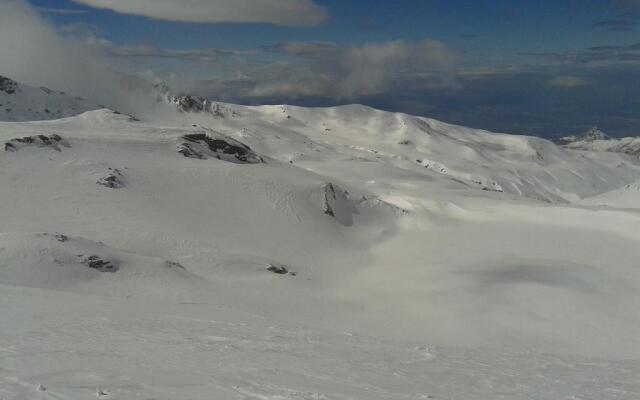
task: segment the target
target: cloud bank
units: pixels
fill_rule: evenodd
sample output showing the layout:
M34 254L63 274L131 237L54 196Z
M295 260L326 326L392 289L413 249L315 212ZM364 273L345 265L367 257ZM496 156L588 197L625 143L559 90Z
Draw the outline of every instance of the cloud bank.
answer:
M203 23L267 23L284 26L318 26L327 20L328 16L326 9L316 4L311 0L72 0L78 3L97 8L105 9L124 14L129 14L147 17L153 19L184 22Z
M216 100L247 104L294 104L306 106L329 106L348 103L360 103L382 109L428 116L454 123L505 132L545 135L578 133L591 125L600 125L611 135L640 134L640 121L636 110L640 109L640 44L616 43L556 53L522 53L531 62L519 68L471 70L460 65L457 53L442 42L427 40L417 42L391 41L348 46L331 42L288 41L269 47L238 51L231 49L165 49L142 43L115 43L99 38L92 26L82 23L53 27L40 15L48 10L36 10L23 0L0 0L0 73L27 84L65 91L143 118L158 106L149 94L150 81L161 79L177 90L206 96Z
M120 111L139 115L154 106L152 98L142 88L144 81L117 72L111 59L102 47L93 45L86 41L60 36L54 27L44 20L38 11L22 0L0 0L0 74L29 85L50 87L51 89L64 91L75 96L81 96Z
M268 72L269 78L263 82L257 82L250 94L256 97L288 96L292 97L313 95L341 99L353 99L364 96L377 95L403 85L410 80L416 84L439 85L447 81L451 84L452 71L457 59L456 53L441 42L433 40L425 40L418 43L408 43L404 41L391 41L379 43L370 43L359 46L342 46L326 42L284 42L267 50L302 57L308 62L297 68L289 66L275 65Z

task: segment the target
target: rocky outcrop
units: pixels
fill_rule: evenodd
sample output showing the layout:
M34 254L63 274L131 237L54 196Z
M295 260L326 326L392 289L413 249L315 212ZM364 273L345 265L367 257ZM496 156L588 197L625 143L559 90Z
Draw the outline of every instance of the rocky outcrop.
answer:
M178 146L177 151L185 157L205 160L211 157L230 162L242 164L247 164L264 163L263 159L255 153L247 146L240 142L222 135L215 136L204 133L194 133L185 135L181 137L182 141Z
M610 140L611 138L602 131L596 126L594 126L581 135L573 135L564 137L554 140L555 143L559 145L568 145L572 143L581 142L592 142L602 140Z
M19 90L19 85L14 81L6 77L2 76L0 76L0 91L10 95L16 93L17 90Z
M280 265L270 264L267 269L270 272L281 275L284 275L289 273L289 270L285 267Z
M596 127L593 127L584 134L580 135L569 136L557 139L553 142L557 144L570 149L580 150L612 152L640 156L640 137L611 138Z
M44 135L27 136L20 138L14 138L4 143L4 150L10 152L14 152L24 147L32 146L37 147L47 147L55 149L57 151L61 151L60 146L69 147L69 144L59 135L53 134L48 136Z
M207 113L217 118L225 118L237 116L237 113L229 107L223 104L209 100L203 97L184 94L175 95L169 87L163 84L156 84L155 88L157 95L157 100L161 102L167 102L175 106L177 110L183 113Z
M97 270L101 272L114 272L118 271L118 267L108 260L104 259L99 256L95 255L86 256L82 255L78 255L78 262L83 265L87 266L89 268Z
M125 187L124 178L120 170L112 168L108 168L109 172L108 174L100 178L96 183L102 186L113 189L119 189Z

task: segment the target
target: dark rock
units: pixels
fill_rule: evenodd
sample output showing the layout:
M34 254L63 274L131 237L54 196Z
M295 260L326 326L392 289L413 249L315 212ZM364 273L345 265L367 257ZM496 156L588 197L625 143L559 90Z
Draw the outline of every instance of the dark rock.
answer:
M188 144L184 143L179 146L177 151L185 157L189 158L206 159L206 157L202 154L197 151L191 146Z
M289 271L286 267L279 265L270 264L267 269L269 271L276 274L283 275L287 274L290 272Z
M65 235L60 233L56 233L52 235L48 233L44 233L40 235L44 237L51 237L55 240L62 243L66 242L69 240L68 236Z
M4 143L4 151L16 151L20 148L26 146L46 147L50 147L60 152L59 144L67 147L71 147L62 139L61 135L53 134L48 136L44 135L27 136L20 138L14 138Z
M54 238L59 242L65 242L69 240L68 236L65 235L60 233L56 233L55 235L54 233Z
M181 264L177 262L170 261L166 261L166 266L169 268L177 268L185 270L187 269Z
M125 186L124 182L124 178L120 170L116 169L109 168L109 173L105 176L101 178L96 182L97 184L108 188L115 189L123 188Z
M19 87L17 83L14 81L10 79L3 76L0 76L0 91L2 91L8 94L13 94L17 91Z
M324 208L324 213L330 216L335 217L335 212L333 206L338 199L338 194L335 186L331 183L327 183L324 187L325 201ZM343 197L344 196L348 195L348 192L344 191Z
M207 155L222 160L238 163L248 164L251 163L264 163L263 159L256 154L247 146L242 143L227 137L214 138L205 133L186 134L181 138L185 141L179 145L177 151L187 158L208 159Z
M78 255L78 259L79 263L93 269L97 270L101 272L116 272L118 269L118 267L114 265L111 261L102 259L102 258L96 255L93 255L86 257L83 255Z
M333 184L329 183L325 185L325 211L324 209L325 214L335 217L335 214L331 206L331 203L336 200L336 193Z

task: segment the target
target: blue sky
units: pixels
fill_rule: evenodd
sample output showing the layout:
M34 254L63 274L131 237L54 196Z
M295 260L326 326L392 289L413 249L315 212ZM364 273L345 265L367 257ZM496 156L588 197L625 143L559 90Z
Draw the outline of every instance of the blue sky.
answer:
M544 135L574 133L595 124L615 135L640 134L640 65L640 0L561 0L515 1L505 0L445 1L415 0L292 0L323 16L297 27L296 18L307 18L307 11L275 23L245 23L242 15L253 13L251 9L237 11L234 22L177 22L149 18L147 10L132 16L129 9L111 7L122 13L92 7L92 0L29 0L63 34L99 43L120 69L154 76L182 89L225 100L252 104L278 102L308 105L327 105L358 102L391 110L415 113L486 129ZM189 2L175 1L178 8ZM202 5L208 0L191 0ZM277 6L278 0L265 0Z

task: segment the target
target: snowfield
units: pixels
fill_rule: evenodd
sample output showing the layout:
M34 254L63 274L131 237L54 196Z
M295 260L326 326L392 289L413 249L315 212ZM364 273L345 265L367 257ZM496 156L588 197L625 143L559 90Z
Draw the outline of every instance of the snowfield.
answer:
M104 109L48 121L0 122L0 399L368 399L640 399L640 222L639 201L640 159L633 155L565 149L540 138L499 134L358 106L317 109L282 106L247 107L215 103L189 110L191 101L174 97L140 120Z

